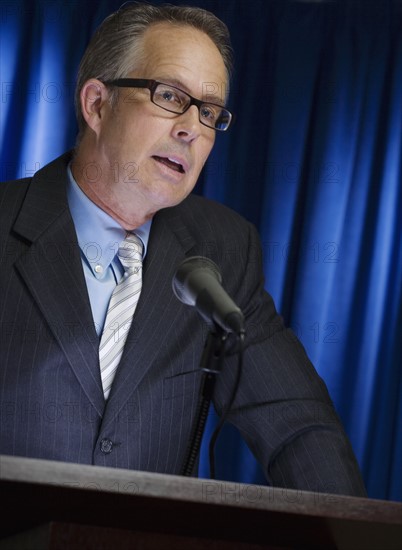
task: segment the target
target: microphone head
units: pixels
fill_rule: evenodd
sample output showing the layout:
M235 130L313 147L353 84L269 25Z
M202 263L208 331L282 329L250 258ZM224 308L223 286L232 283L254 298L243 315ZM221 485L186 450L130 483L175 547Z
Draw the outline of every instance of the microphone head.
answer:
M173 292L180 301L186 305L195 306L198 312L208 324L221 327L224 331L237 333L237 335L244 334L244 317L241 311L222 287L222 278L218 267L213 261L207 258L198 256L185 259L179 266L172 281Z
M172 285L173 291L179 301L188 305L195 305L197 297L196 292L189 291L188 280L190 276L199 275L203 276L204 275L211 276L217 280L221 285L222 279L218 266L213 261L208 258L200 256L193 256L184 260L178 267L172 281Z

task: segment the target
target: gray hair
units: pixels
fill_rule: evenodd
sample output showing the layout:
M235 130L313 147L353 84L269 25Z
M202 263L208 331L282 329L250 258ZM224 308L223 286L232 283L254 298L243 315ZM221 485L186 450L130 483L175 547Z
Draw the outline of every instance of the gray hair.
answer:
M188 25L200 30L210 37L217 47L223 59L229 81L232 71L233 63L229 32L225 24L212 13L198 7L176 6L168 4L164 4L157 6L136 2L126 4L116 12L106 18L96 31L87 48L81 61L78 72L75 94L75 105L80 137L85 129L86 123L81 111L80 98L80 92L85 82L91 78L107 81L124 77L135 69L134 65L140 63L143 55L141 40L146 30L152 25L157 23L166 22L176 25ZM115 103L116 97L115 89L111 94L111 104Z

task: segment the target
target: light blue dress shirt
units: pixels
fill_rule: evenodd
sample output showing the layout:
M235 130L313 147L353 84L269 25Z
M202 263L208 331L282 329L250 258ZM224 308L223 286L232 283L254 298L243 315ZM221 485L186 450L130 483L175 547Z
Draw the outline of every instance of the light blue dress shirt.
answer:
M102 332L111 295L123 275L124 270L117 256L119 246L126 236L126 232L117 221L91 201L80 188L74 179L69 165L68 172L67 199L75 227L80 248L83 268L89 296L95 328L98 335ZM140 227L135 229L134 233L141 239L144 247L143 257L145 257L151 225L151 220Z

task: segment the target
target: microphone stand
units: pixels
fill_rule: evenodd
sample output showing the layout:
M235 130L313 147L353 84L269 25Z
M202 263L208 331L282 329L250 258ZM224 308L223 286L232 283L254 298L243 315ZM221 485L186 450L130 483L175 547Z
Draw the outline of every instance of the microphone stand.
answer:
M197 411L184 461L181 471L181 475L186 476L191 476L198 456L204 431L210 405L212 399L217 375L221 370L225 353L225 347L227 339L227 333L217 326L215 326L215 330L208 333L200 363L200 367L203 372L201 383L199 399Z

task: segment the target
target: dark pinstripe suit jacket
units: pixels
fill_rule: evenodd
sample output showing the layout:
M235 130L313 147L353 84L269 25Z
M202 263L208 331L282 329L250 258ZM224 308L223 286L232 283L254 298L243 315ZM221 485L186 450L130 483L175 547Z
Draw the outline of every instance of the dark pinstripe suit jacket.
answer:
M242 381L231 418L263 467L270 483L281 486L350 494L365 494L353 453L336 416L324 385L307 358L303 348L290 331L285 329L269 295L264 292L259 241L255 229L236 213L220 205L192 195L179 205L159 212L154 218L144 270L142 294L108 402L105 407L99 371L98 346L74 227L66 199L66 167L71 155L66 154L42 169L32 178L1 184L0 189L1 227L1 255L0 453L178 474L184 457L197 401L200 376L198 365L208 329L195 310L178 302L170 288L176 266L188 255L207 255L220 266L225 288L246 314L248 337ZM234 356L227 360L216 389L215 406L218 413L226 403L234 378L236 360Z

